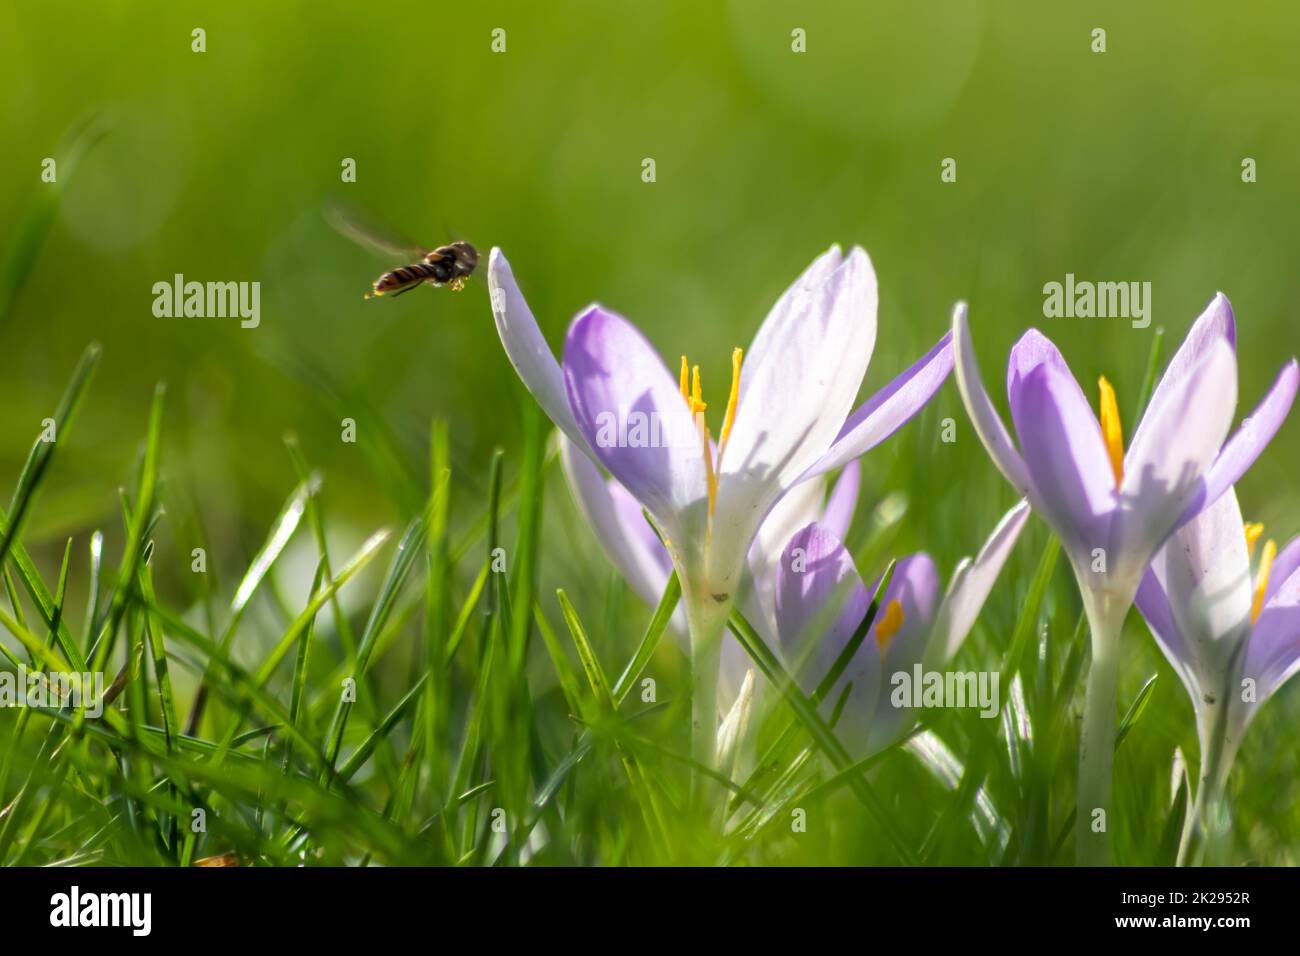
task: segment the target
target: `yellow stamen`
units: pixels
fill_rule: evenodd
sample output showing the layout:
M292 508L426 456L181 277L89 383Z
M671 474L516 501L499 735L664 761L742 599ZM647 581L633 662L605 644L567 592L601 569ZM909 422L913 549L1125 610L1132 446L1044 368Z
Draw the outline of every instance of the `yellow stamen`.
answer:
M1115 392L1108 380L1103 376L1099 378L1100 405L1100 422L1103 436L1115 478L1117 489L1122 482L1124 454L1123 436Z
M710 524L705 534L711 539L711 521L716 506L717 480L711 446L709 429L704 415L707 405L702 398L702 385L699 366L688 367L687 357L683 355L680 368L679 385L682 396L686 400L689 412L697 425L701 440L706 472L706 481L708 497L708 513Z
M1256 583L1251 615L1252 623L1256 621L1262 611L1272 563L1276 555L1276 542L1271 539L1264 544L1256 575Z
M1262 535L1264 528L1263 523L1255 522L1249 522L1244 524L1244 530L1248 552L1248 556L1253 557L1258 540Z
M891 640L901 627L904 622L904 614L900 602L896 599L892 599L888 604L883 619L876 625L876 638L879 650L883 654L886 650Z
M733 426L737 405L743 352L742 348L734 348L732 355L732 376L730 392L721 433L719 459L725 451L731 430Z
M699 366L695 365L692 370L692 384L690 400L691 410L692 414L698 414L703 412L707 407L707 403L703 402L701 380Z
M711 541L711 523L715 510L718 484L713 462L709 431L701 412L698 417L698 422L702 440L706 471L706 478L708 498L708 510L709 524L707 532Z

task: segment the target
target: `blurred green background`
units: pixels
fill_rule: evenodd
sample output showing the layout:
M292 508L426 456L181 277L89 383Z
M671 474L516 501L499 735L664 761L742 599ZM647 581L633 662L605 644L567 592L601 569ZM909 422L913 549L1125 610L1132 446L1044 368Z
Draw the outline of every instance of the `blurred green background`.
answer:
M99 340L105 355L83 418L44 486L25 538L48 569L67 535L119 527L117 489L132 476L155 380L169 383L164 469L175 572L154 561L164 595L186 595L191 539L206 538L228 591L296 481L282 438L291 431L325 477L324 499L345 545L414 513L426 492L430 420L450 421L460 521L479 513L491 448L517 456L523 394L496 338L481 273L462 294L422 288L397 300L361 301L371 279L396 264L348 243L322 220L323 203L344 198L428 246L456 237L503 249L552 344L579 308L597 299L637 321L670 360L685 351L702 364L706 389L725 389L731 346L747 344L770 303L814 256L834 241L868 248L881 283L879 338L866 389L883 384L946 330L953 301L967 299L987 383L999 398L1008 347L1032 324L1057 341L1090 396L1100 373L1114 381L1128 422L1156 326L1166 327L1166 358L1213 292L1223 289L1237 311L1243 416L1300 343L1295 321L1300 190L1300 69L1295 54L1300 8L1254 13L1217 3L846 2L490 3L7 4L0 16L0 256L34 253L0 325L0 480L11 483L85 344ZM929 548L945 571L977 546L1013 497L978 447L951 382L924 414L866 460L862 515L887 492L904 492L910 506L892 550ZM552 472L542 595L562 583L595 615L610 598L611 573ZM1281 540L1300 530L1300 427L1292 420L1239 488L1244 512ZM1069 273L1081 279L1151 281L1154 324L1144 331L1116 319L1044 319L1042 286ZM191 280L261 281L261 327L245 331L235 319L154 318L152 286L178 273ZM1171 716L1150 746L1152 760L1193 739L1186 697L1143 636L1132 651L1166 676L1156 695ZM1036 521L984 616L986 635L1008 627L1045 535ZM1296 711L1294 687L1260 720L1251 760ZM69 132L87 120L104 135L71 170ZM306 592L314 559L304 540L303 560L279 567L295 594ZM61 159L58 186L41 182L41 160ZM957 443L939 443L940 420L957 419ZM357 419L359 443L340 441L341 418ZM957 159L957 183L940 183L943 158ZM1258 161L1258 183L1241 182L1242 158ZM357 160L357 183L340 182L343 159ZM791 52L792 29L807 30L807 53ZM506 53L491 52L491 30L506 29ZM1095 27L1108 31L1105 54L1090 50ZM193 28L206 29L206 53L191 52ZM641 181L644 158L655 159L657 182Z

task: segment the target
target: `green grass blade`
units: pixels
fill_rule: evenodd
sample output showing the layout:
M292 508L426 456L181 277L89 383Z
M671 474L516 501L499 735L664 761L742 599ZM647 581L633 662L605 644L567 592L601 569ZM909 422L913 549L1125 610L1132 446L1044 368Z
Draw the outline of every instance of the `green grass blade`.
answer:
M80 120L65 133L54 157L57 163L57 180L53 183L43 183L36 203L20 226L12 234L14 238L0 267L0 330L8 323L33 271L41 249L57 217L64 193L82 159L107 134L103 125L92 115Z
M362 635L353 676L360 688L378 637L395 605L396 599L418 559L423 555L425 538L428 528L428 515L424 514L412 521L401 538L377 600ZM351 701L340 697L337 711L327 739L326 751L331 769L335 764L342 744L343 736L353 705Z
M730 629L751 659L787 702L819 748L838 770L852 765L853 760L817 711L814 703L802 692L776 656L744 617L738 608L733 608L728 624ZM851 789L881 828L905 862L912 863L916 858L865 777L853 777L850 782Z
M103 670L113 643L113 639L128 602L128 594L135 581L146 541L146 530L151 522L159 468L162 418L166 388L160 383L155 390L150 416L144 457L138 494L133 511L133 518L127 534L123 561L119 575L120 586L114 595L105 632L99 636L97 647L92 651L93 671Z

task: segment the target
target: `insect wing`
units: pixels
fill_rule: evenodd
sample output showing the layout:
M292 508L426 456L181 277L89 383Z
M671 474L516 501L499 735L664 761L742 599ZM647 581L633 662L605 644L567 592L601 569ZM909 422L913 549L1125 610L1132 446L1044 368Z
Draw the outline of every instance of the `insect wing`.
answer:
M381 255L413 261L421 258L427 254L427 250L398 233L392 231L366 220L353 210L337 203L331 203L325 207L325 218L339 233L357 243Z

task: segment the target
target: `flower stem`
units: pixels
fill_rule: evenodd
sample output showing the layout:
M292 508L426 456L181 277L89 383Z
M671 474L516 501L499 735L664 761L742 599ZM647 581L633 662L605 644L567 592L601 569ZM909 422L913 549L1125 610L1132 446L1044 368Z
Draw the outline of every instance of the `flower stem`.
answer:
M1178 866L1214 863L1224 848L1228 827L1228 819L1223 797L1229 771L1236 749L1236 742L1230 738L1228 696L1232 689L1230 685L1221 690L1216 701L1205 709L1201 729L1201 767L1190 826L1185 828L1180 844L1177 861Z
M716 762L716 744L718 724L718 700L717 695L720 667L722 629L727 610L708 595L687 594L686 598L692 663L692 758L702 766L713 769ZM708 779L702 774L697 774L692 788L697 802L702 800L702 792Z
M707 768L713 769L716 759L716 744L718 720L717 688L720 668L720 640L715 639L703 646L698 646L692 640L692 758Z
M1081 588L1091 634L1092 657L1086 690L1076 808L1076 859L1080 866L1104 866L1109 864L1109 839L1112 766L1116 728L1120 630L1128 605L1106 592Z

